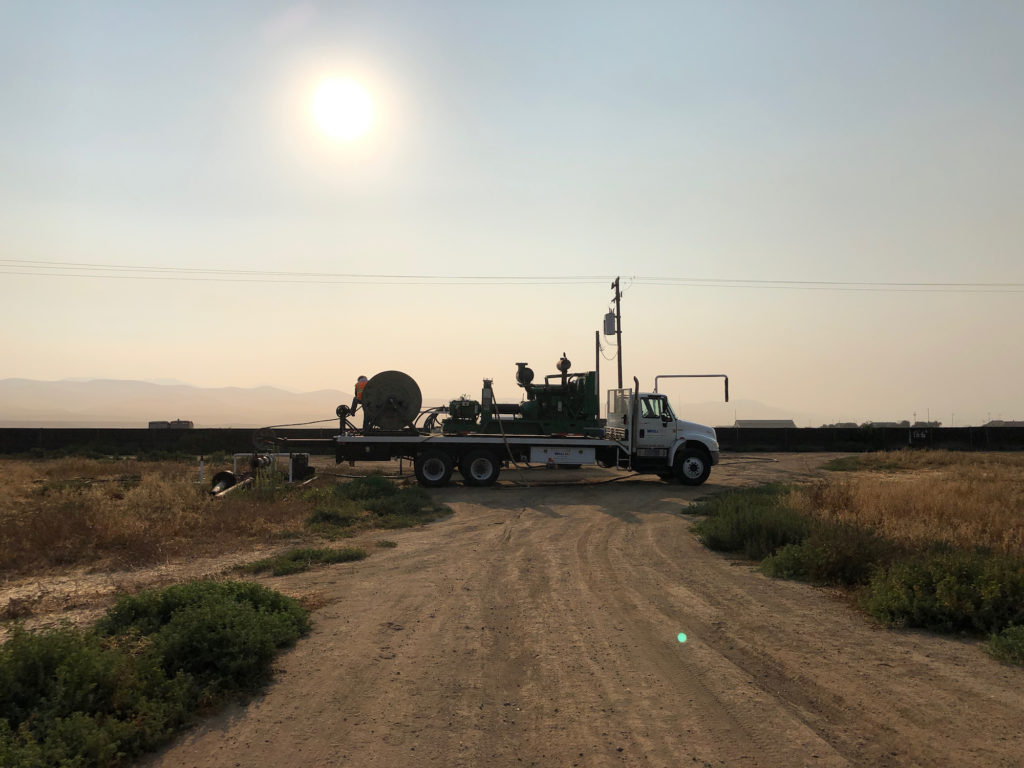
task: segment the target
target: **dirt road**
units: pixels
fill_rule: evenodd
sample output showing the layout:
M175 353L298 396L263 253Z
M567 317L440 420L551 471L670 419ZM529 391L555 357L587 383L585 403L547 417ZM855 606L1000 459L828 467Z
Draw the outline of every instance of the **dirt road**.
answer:
M437 493L456 515L421 529L385 533L398 547L377 550L369 560L267 581L286 592L316 596L322 601L312 634L280 660L277 678L265 695L203 723L147 764L160 767L476 766L1024 766L1024 671L991 661L975 642L881 629L833 593L796 583L768 580L750 566L705 550L691 532L687 508L693 500L721 487L812 474L824 457L795 454L770 462L761 457L731 457L716 469L708 486L693 489L642 479L597 486L470 489L456 486Z

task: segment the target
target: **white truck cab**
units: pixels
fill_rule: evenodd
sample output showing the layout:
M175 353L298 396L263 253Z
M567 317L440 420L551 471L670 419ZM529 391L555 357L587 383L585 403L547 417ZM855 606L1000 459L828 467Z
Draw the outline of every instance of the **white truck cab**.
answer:
M630 468L639 472L655 473L664 479L674 478L683 484L700 485L708 478L712 466L719 462L720 450L714 428L677 418L666 396L656 392L643 392L635 394L632 389L609 390L606 436L627 444L629 448Z

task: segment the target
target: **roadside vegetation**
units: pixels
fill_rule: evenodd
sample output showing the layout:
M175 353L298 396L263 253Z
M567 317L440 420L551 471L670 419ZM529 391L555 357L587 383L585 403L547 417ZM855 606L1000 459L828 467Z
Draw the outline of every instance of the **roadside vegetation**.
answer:
M291 645L309 630L307 613L296 601L253 583L200 581L121 598L92 630L65 627L32 633L16 626L0 650L0 764L7 768L43 768L54 765L81 768L118 768L160 745L193 722L197 712L211 710L229 698L257 691L271 678L271 662L280 649Z
M307 522L310 529L328 538L346 537L370 528L391 529L415 526L437 519L451 512L446 506L435 504L427 490L415 485L400 487L390 480L379 475L368 475L343 484L328 485L309 490L304 498L314 506Z
M296 548L279 555L239 566L238 570L256 574L269 572L274 576L288 575L304 571L315 565L357 561L367 558L367 552L359 548L332 549L328 548Z
M343 482L325 476L304 487L288 487L280 473L263 473L255 483L214 500L208 496L209 484L199 485L195 462L68 457L55 460L0 460L0 576L33 573L49 569L88 565L98 568L123 569L161 562L173 558L217 555L259 545L273 545L289 539L339 538L372 528L390 529L423 524L448 513L447 508L434 504L428 493L417 487L404 488L380 475ZM218 465L208 462L207 480Z
M1024 456L1017 454L973 454L942 452L895 452L857 456L833 462L830 468L845 474L810 484L746 489L710 498L698 510L708 516L694 527L708 547L761 561L761 571L771 576L849 588L865 611L886 624L988 636L988 652L1005 661L1024 663Z

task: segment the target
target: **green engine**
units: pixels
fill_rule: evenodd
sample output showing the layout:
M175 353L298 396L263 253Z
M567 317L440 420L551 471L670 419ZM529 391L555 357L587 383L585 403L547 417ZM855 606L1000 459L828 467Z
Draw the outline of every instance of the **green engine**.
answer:
M442 422L443 432L449 434L498 434L535 435L568 434L599 435L604 425L600 415L597 374L593 371L575 374L569 374L570 361L563 355L557 365L559 373L546 376L543 384L534 383L534 373L526 363L517 363L516 381L525 391L525 400L517 404L499 404L495 402L490 380L484 379L481 403L464 397L449 402L449 418Z

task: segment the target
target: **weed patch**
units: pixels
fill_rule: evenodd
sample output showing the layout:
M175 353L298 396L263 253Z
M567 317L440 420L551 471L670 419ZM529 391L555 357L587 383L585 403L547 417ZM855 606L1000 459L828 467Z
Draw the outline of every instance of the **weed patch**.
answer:
M1011 625L1024 623L1024 561L996 554L941 550L912 556L876 573L861 596L861 605L869 613L885 623L949 632L960 631L979 633L999 632Z
M855 589L860 606L884 624L988 636L988 651L998 659L1024 664L1024 533L1020 513L1024 490L1021 478L1024 463L1019 456L897 452L851 457L831 468L856 472L884 468L890 474L861 474L790 487L773 486L730 492L703 502L696 510L708 515L693 527L709 548L741 553L752 559L763 559L760 568L767 575Z
M828 521L814 521L808 537L799 543L787 544L762 562L760 570L771 577L801 580L823 585L856 586L866 584L875 570L891 561L896 554L896 547L868 529L844 523Z
M217 704L230 694L255 690L269 678L271 661L277 650L292 643L308 630L307 614L296 602L255 584L198 582L122 598L91 632L67 627L33 634L17 626L0 650L0 764L8 768L33 768L52 765L98 768L120 767L157 746L193 720L195 709Z
M289 575L307 570L314 565L356 561L364 559L369 555L365 550L358 548L328 549L300 548L291 550L280 555L240 566L240 570L252 573L260 573L270 571L273 576Z
M322 505L317 507L307 520L308 525L315 531L328 536L340 528L347 528L359 525L366 517L362 508L358 503L350 500L332 498Z
M420 525L438 518L450 512L447 507L435 504L429 494L418 486L400 487L390 480L378 475L371 475L329 488L312 489L305 497L316 505L307 523L312 530L328 538L352 535L355 531L370 528L393 529Z
M715 550L741 553L751 559L761 559L789 544L799 544L809 535L811 526L807 518L782 505L781 496L785 489L781 486L768 486L754 489L744 489L713 497L698 505L695 512L708 514L693 527L707 547Z
M449 508L435 504L428 493L417 487L403 487L377 474L342 483L296 488L287 484L282 473L262 469L253 483L219 499L210 499L207 488L194 483L198 476L194 463L156 463L127 459L90 459L79 456L46 461L0 459L0 575L30 573L45 569L89 565L99 568L133 568L182 556L209 556L311 534L330 539L344 538L372 528L390 529L421 525L450 513ZM216 471L212 461L207 472Z
M184 554L192 556L215 554L237 548L240 543L271 542L284 530L299 528L309 508L293 499L249 496L210 501L205 489L192 482L197 476L194 465L181 463L149 463L132 460L94 460L79 457L50 461L0 460L0 573L29 573L44 568L92 564L117 568L136 567Z
M825 463L821 468L835 472L852 472L869 470L884 471L895 471L912 469L894 457L894 452L879 452L836 458Z
M1024 625L1008 627L1001 632L990 637L987 646L988 652L996 659L1010 663L1024 665Z
M356 501L376 500L396 495L399 491L399 487L392 481L381 475L372 474L362 477L356 478L347 483L335 486L334 493L338 498Z

